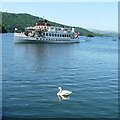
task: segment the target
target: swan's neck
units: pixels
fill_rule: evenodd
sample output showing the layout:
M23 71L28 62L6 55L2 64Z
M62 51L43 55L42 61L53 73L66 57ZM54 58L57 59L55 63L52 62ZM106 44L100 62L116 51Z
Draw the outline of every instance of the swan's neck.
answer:
M62 88L59 88L59 94L62 92Z

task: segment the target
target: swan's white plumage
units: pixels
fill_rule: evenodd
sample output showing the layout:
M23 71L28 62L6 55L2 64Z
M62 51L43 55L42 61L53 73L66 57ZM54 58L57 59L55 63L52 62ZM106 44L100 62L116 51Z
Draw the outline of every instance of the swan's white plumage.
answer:
M69 96L63 96L57 95L59 99L59 101L66 100L68 100L70 98L70 94Z
M60 87L58 87L59 91L57 94L57 95L62 96L68 96L73 92L66 90L62 90L62 88Z

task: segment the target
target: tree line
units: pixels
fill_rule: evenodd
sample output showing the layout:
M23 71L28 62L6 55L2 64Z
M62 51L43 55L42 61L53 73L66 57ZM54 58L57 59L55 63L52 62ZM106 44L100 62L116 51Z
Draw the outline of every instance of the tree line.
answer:
M0 26L0 32L4 33L9 32L14 32L15 28L19 29L18 30L18 32L23 32L25 31L25 27L32 26L34 26L38 20L39 21L41 18L40 17L31 15L26 13L17 13L19 14L14 13L0 12L2 15L2 21L0 21L2 24ZM75 32L80 32L80 35L85 36L99 36L101 35L93 32L92 32L80 27L75 27ZM51 25L57 27L55 26L59 27L63 27L61 26L68 27L72 27L70 26L61 24L54 22L48 20Z

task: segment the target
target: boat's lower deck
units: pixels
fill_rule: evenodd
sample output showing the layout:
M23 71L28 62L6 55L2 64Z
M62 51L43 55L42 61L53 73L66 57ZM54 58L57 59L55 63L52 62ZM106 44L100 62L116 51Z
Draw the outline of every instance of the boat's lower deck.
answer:
M80 41L80 39L76 38L73 39L69 38L64 39L66 38L60 38L48 37L50 38L46 37L48 38L42 37L28 37L24 35L20 34L22 35L18 34L18 36L16 32L14 39L14 42L17 43L79 43Z

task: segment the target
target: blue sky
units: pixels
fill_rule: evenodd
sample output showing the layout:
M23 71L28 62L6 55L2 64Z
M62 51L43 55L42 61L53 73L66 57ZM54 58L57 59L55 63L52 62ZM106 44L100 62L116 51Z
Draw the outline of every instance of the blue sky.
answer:
M116 2L55 2L44 2L46 3L40 2L20 2L14 3L16 2L10 3L7 2L2 4L2 11L6 12L21 13L28 13L37 16L41 17L44 16L45 18L50 20L68 25L94 29L105 30L117 31L118 29L118 3Z

